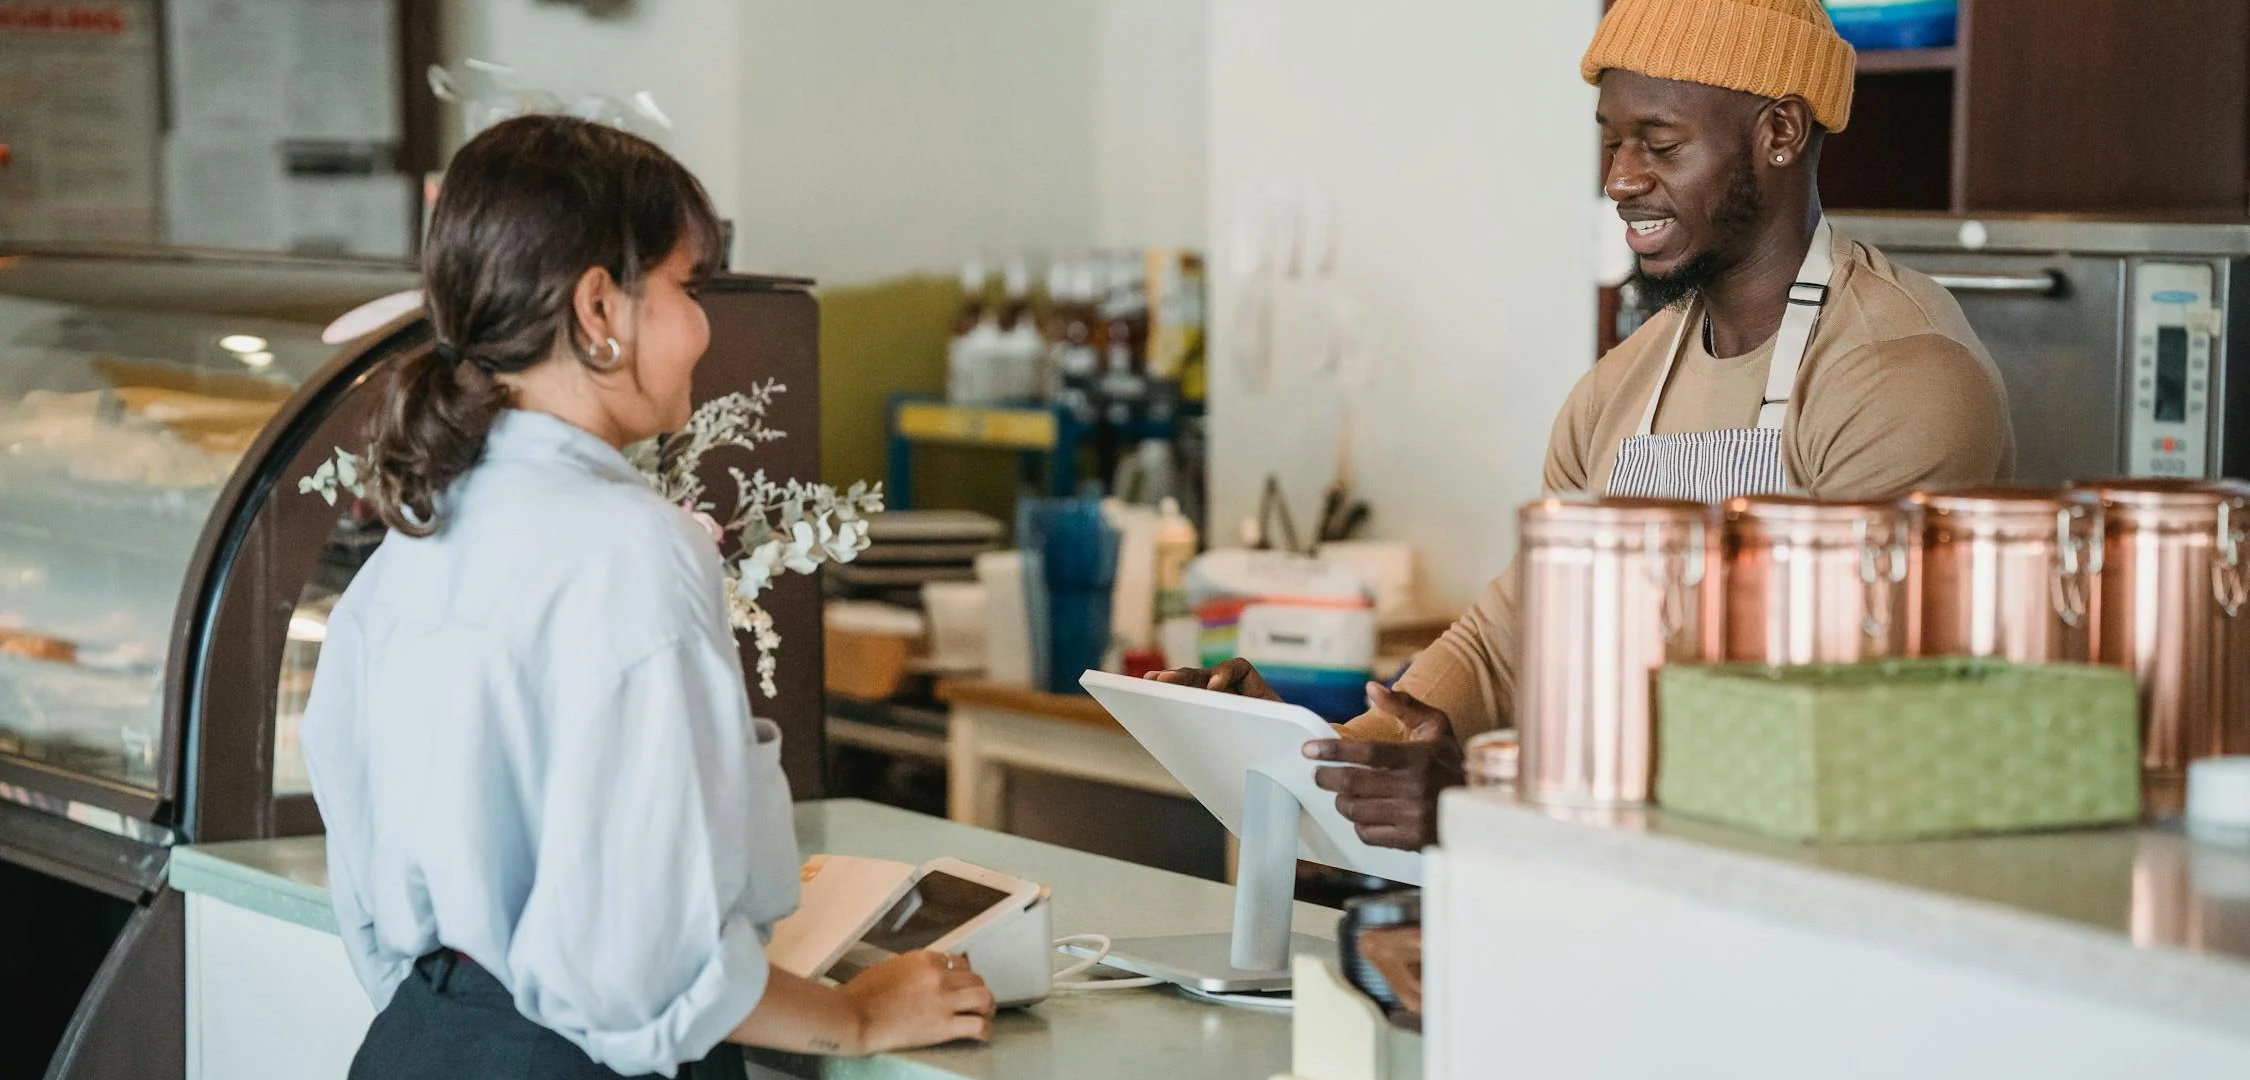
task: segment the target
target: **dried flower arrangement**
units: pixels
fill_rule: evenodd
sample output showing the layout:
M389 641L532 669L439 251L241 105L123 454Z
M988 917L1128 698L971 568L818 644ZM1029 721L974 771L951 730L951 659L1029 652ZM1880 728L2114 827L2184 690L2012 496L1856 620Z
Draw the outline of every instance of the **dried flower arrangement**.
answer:
M782 640L759 598L781 575L814 573L824 562L851 563L869 545L867 516L883 510L882 487L861 482L840 493L829 485L790 480L776 484L761 469L747 474L732 465L726 470L736 489L731 509L723 521L700 472L704 456L717 449L754 450L758 445L785 438L787 433L767 426L763 420L774 398L787 388L770 379L746 392L730 393L699 406L684 431L627 447L626 456L654 491L697 521L723 551L736 553L725 561L725 597L731 626L753 640L760 690L769 698L778 694L774 679ZM341 449L298 483L300 493L318 494L333 506L341 492L364 498L368 456Z

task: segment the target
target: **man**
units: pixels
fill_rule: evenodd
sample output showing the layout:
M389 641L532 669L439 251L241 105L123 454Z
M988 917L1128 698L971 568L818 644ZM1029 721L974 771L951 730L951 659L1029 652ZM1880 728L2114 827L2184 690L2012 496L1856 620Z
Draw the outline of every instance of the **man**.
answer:
M1815 180L1824 137L1848 122L1856 59L1815 0L1619 0L1607 14L1581 67L1598 90L1606 185L1637 258L1637 282L1667 308L1603 359L1576 384L1555 424L1543 472L1550 492L1708 500L1793 491L1835 501L1898 497L1920 489L1995 482L2012 473L2013 441L2001 379L1952 297L1933 282L1825 223ZM1370 686L1371 710L1344 728L1348 739L1307 744L1308 757L1362 767L1320 769L1318 779L1367 842L1416 850L1436 840L1435 795L1461 779L1460 738L1513 723L1517 619L1513 567L1390 689ZM1258 696L1275 696L1249 664L1235 659L1211 671L1168 671L1157 678Z

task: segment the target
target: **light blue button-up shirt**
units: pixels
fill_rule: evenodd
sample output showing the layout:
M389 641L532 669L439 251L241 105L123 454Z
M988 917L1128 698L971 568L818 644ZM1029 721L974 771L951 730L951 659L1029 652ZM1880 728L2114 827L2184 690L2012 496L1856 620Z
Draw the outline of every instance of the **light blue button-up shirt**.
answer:
M766 936L797 903L799 865L775 727L753 718L723 600L720 558L707 533L653 492L613 447L551 415L509 410L495 427L481 463L451 489L436 536L388 538L347 589L332 614L301 733L315 794L327 828L330 878L340 932L362 985L381 1009L418 958L442 946L463 952L509 988L520 1011L621 1073L665 1073L703 1057L756 1006L767 982Z

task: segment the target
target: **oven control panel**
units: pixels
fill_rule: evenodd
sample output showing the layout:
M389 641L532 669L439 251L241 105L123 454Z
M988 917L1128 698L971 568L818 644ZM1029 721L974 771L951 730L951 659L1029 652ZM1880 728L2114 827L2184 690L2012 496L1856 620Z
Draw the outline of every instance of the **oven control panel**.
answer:
M2144 262L2134 267L2128 348L2131 359L2128 382L2127 460L2130 473L2137 476L2202 478L2207 475L2220 315L2215 294L2215 269L2211 264Z

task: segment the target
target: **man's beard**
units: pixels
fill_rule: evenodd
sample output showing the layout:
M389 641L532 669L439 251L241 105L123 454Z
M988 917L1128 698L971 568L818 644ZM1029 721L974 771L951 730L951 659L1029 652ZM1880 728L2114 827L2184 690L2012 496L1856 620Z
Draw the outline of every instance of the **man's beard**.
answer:
M1723 192L1720 205L1711 222L1712 243L1671 273L1660 275L1647 274L1638 258L1628 283L1636 290L1644 310L1684 306L1714 282L1724 268L1719 251L1736 249L1738 240L1750 231L1762 213L1763 203L1751 161L1745 156Z

